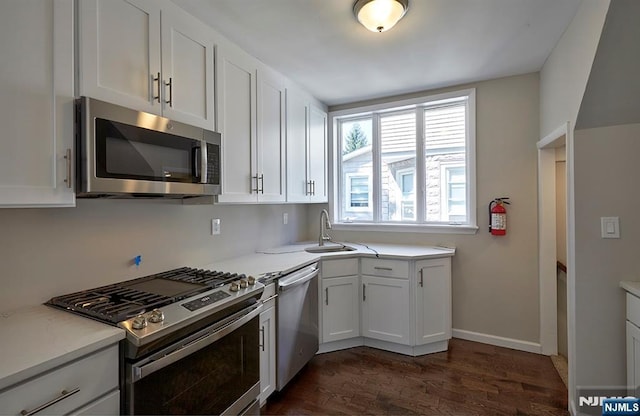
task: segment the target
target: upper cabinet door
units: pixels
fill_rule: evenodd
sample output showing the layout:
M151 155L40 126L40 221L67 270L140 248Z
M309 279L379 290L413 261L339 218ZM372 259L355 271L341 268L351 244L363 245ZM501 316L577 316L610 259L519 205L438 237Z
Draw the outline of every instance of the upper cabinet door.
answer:
M217 196L219 202L253 203L257 202L257 191L259 187L259 176L256 170L256 78L257 66L255 60L235 47L218 46L217 53L218 130L222 133L222 195Z
M311 191L310 202L328 202L327 175L327 113L311 104L309 110L309 143L308 147L309 151L309 160L308 164L309 168L308 176L311 183Z
M75 206L72 178L74 93L73 88L73 0L33 0L29 1L0 1L0 54L2 61L0 80L0 122L3 127L0 137L0 207L13 207Z
M262 67L258 72L258 87L257 122L258 126L257 137L257 153L258 163L257 170L259 177L259 187L258 200L262 202L284 202L286 198L285 185L285 110L285 91L284 84L280 76Z
M150 113L161 114L161 108L158 77L161 71L160 52L160 4L153 0L84 0L79 2L80 82L80 95L88 96Z
M162 71L161 75L163 115L171 119L198 126L215 131L214 112L214 41L209 28L177 7L173 7L167 4L167 8L162 10L161 38L162 50Z
M286 93L286 106L287 110L286 131L286 137L287 149L286 153L287 177L287 202L308 202L310 197L310 185L307 176L307 162L308 110L309 107L305 99L293 89L287 88Z

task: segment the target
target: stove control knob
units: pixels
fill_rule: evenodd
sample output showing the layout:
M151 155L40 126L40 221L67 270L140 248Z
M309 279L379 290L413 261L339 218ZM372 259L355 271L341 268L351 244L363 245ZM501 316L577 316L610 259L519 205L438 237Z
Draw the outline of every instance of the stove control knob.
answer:
M239 291L240 288L238 282L232 282L229 289L231 292L235 292Z
M151 323L158 323L162 322L165 318L163 313L162 311L158 309L154 309L150 314L148 320Z
M136 330L140 330L146 327L147 327L148 323L146 318L144 316L140 315L133 319L132 324L131 323L132 328Z
M248 284L249 283L245 280L244 279L240 280L240 287L243 288L247 288Z
M255 285L256 281L255 277L251 276L250 275L247 279L248 285L252 286Z

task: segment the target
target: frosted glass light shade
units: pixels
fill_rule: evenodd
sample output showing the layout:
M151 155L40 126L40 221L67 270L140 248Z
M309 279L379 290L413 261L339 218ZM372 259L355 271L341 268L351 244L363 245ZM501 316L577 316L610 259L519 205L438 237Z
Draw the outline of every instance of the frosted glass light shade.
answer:
M358 0L354 5L354 12L359 22L369 30L375 32L383 32L392 28L404 15L408 8L408 0Z

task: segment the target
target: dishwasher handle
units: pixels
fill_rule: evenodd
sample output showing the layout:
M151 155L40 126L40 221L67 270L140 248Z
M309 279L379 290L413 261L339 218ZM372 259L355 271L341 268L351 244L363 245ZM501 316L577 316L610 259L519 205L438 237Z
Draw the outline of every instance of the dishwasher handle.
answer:
M303 269L288 276L283 277L278 280L278 287L280 291L285 291L296 286L300 285L309 281L318 275L319 271L317 265L313 265Z

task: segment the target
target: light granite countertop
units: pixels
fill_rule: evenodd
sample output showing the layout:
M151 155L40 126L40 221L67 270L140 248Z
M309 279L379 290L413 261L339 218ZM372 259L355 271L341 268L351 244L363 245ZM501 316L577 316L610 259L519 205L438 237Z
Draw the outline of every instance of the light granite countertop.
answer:
M0 314L0 391L15 384L124 339L125 334L122 329L101 323L44 305L37 305ZM308 253L304 249L318 244L313 242L292 244L224 260L220 260L200 267L211 269L257 276L269 272L290 272L306 265L323 259L365 257L414 260L454 256L455 248L406 245L343 243L357 249L353 251L326 253Z
M620 287L630 293L638 297L640 297L640 281L621 281L620 283Z
M0 390L68 362L115 343L124 338L124 330L43 305L37 305L12 311L0 313Z
M347 242L341 243L357 249L352 251L325 253L307 253L304 248L318 246L313 242L304 242L270 249L234 258L218 261L202 266L203 268L231 272L242 273L255 276L265 273L274 272L281 272L286 273L297 269L311 263L324 259L359 257L375 257L391 259L417 260L431 258L450 257L455 254L455 248L427 246L380 244L373 243L365 245L364 244ZM335 245L330 242L325 245Z

